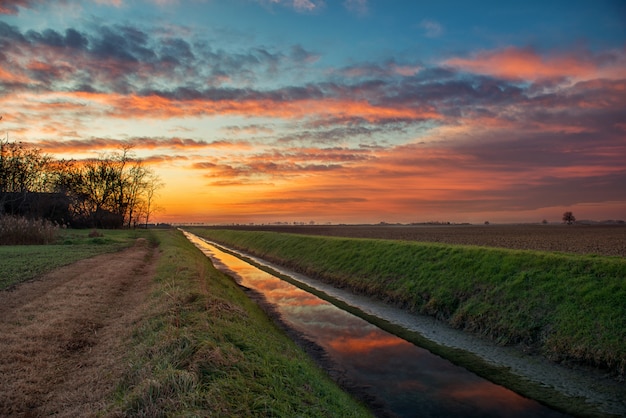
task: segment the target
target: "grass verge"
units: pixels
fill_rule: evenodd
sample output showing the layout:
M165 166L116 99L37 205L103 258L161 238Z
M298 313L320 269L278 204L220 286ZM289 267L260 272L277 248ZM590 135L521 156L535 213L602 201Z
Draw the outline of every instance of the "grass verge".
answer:
M128 372L118 388L111 414L127 416L295 416L326 417L334 416L353 417L371 416L367 410L335 385L313 362L309 357L275 326L263 311L227 276L214 269L209 260L178 231L158 231L162 251L148 317L139 324L132 341Z
M149 238L150 232L144 231L118 230L111 230L101 231L102 237L89 237L90 230L59 230L59 236L56 244L40 245L6 245L0 246L0 290L36 277L62 266L70 264L79 260L100 254L118 251L131 245L137 237Z
M626 260L620 257L604 257L398 241L321 237L266 232L196 229L189 230L197 234L240 249L307 275L404 307L409 310L438 317L457 327L487 336L501 344L522 344L554 360L587 364L607 369L623 377L626 371Z

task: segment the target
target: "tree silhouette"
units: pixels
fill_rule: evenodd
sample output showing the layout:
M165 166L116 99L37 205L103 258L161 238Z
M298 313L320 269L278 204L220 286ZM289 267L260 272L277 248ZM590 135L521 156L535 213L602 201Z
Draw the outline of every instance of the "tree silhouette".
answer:
M572 212L570 211L566 211L563 215L562 219L564 223L566 223L569 225L573 223L576 219Z
M132 147L126 144L121 147L120 151L102 155L98 158L85 160L54 160L37 149L22 143L13 143L0 139L0 214L6 213L33 217L45 217L51 220L77 227L119 228L125 226L130 227L137 224L140 218L148 222L149 218L158 208L155 204L156 191L164 185L159 177L132 153ZM63 213L56 214L61 208Z

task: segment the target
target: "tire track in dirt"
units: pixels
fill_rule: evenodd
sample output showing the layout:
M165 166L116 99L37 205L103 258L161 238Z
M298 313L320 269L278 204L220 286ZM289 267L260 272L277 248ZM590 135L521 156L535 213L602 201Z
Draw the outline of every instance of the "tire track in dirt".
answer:
M93 416L104 408L107 400L124 371L124 348L134 324L141 318L155 272L158 250L151 248L144 239L138 239L135 245L118 253L101 255L60 268L39 278L0 293L0 416L28 417L54 414L60 417Z

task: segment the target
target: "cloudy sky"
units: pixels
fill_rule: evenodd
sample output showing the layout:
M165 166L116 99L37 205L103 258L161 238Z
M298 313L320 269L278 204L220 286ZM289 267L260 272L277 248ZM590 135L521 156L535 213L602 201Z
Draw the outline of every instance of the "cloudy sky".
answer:
M83 159L118 149L125 142L162 177L159 221L234 222L310 222L356 223L449 221L454 222L522 222L559 221L563 212L570 209L578 219L626 219L626 4L621 0L500 2L384 0L0 0L0 135L31 143L57 158Z

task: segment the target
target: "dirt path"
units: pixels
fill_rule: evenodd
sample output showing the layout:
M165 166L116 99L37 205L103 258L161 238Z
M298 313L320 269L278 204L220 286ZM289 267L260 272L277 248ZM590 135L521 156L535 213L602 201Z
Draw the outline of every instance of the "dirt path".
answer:
M80 261L52 272L35 281L25 283L11 290L0 292L0 410L0 416L30 417L52 415L63 417L92 416L102 409L105 401L123 374L124 368L123 361L125 344L136 321L140 318L154 275L158 250L150 248L145 240L139 239L134 246L116 254L107 254Z

